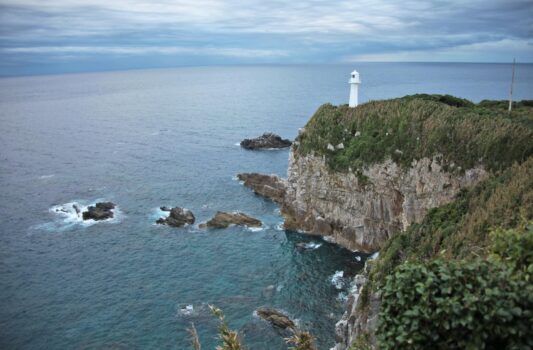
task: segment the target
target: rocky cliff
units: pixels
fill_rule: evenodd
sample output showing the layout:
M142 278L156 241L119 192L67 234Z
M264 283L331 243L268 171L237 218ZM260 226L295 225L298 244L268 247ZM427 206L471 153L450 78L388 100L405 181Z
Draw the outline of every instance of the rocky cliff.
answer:
M524 102L514 116L506 115L503 102L485 101L477 105L468 101L448 96L417 95L395 100L371 102L354 109L325 105L320 108L301 132L291 148L288 171L281 211L285 219L285 228L323 236L347 249L369 252L381 250L384 257L368 262L363 273L355 277L343 317L336 325L336 350L373 348L376 343L376 331L382 302L379 285L395 266L405 261L409 253L416 260L424 261L443 251L452 259L486 256L489 227L516 227L520 211L525 219L533 217L530 176L531 168L530 156L533 152L531 121L532 109ZM427 213L434 208L443 208L443 216L427 217ZM494 177L504 170L515 174Z
M329 237L333 241L349 249L367 252L377 251L389 237L407 227L412 223L421 221L429 209L448 203L463 188L474 184L486 178L488 174L483 167L477 167L461 172L445 171L439 161L441 156L414 160L409 168L403 168L390 159L370 166L360 173L331 171L326 164L325 157L313 155L299 155L292 150L290 154L286 193L281 212L285 218L285 228Z
M370 102L356 107L324 105L318 109L291 147L287 180L256 174L241 174L240 179L257 194L269 197L280 204L285 221L285 228L322 236L348 249L367 252L379 252L379 257L369 260L362 274L355 277L343 317L336 325L336 344L334 350L382 348L395 350L403 340L405 348L412 348L412 334L406 336L403 324L414 315L426 315L432 312L419 313L419 309L425 307L430 310L443 300L430 298L432 305L418 305L418 297L407 303L405 315L390 315L390 305L396 305L397 297L392 292L386 300L381 295L387 280L398 268L410 264L425 264L436 259L443 259L447 262L485 263L493 243L488 234L495 229L513 229L524 233L524 223L533 221L533 104L530 100L517 103L512 114L507 113L505 101L483 101L478 104L451 96L415 95L393 100ZM464 337L451 332L444 318L431 319L431 337L425 339L420 332L415 332L421 348L435 348L433 335L440 332L448 344L459 344ZM508 335L501 333L498 341L509 342L517 330L510 325ZM477 338L491 344L490 334L477 334ZM459 302L457 308L465 307L461 314L471 311L467 303ZM500 291L510 300L520 287L511 293ZM488 324L500 324L495 315ZM389 314L379 308L389 305ZM526 324L516 317L519 328ZM406 317L397 323L395 317ZM516 243L518 248L528 243ZM533 245L533 228L530 240ZM467 318L460 322L472 322Z

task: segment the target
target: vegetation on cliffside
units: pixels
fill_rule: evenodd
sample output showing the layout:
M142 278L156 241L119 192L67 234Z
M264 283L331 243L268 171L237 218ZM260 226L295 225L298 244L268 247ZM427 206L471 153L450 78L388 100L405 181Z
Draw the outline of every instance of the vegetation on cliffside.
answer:
M515 103L512 114L507 114L505 101L483 101L477 104L448 95L413 95L395 99L369 102L354 108L326 104L320 107L305 127L305 131L297 138L296 153L304 155L311 152L326 156L329 167L333 170L340 171L352 170L357 171L366 166L389 158L406 167L415 159L442 155L441 161L447 169L461 171L481 164L491 170L500 170L506 168L515 162L522 162L533 154L533 101L523 101Z
M530 331L533 317L533 100L514 103L512 113L507 113L507 101L483 101L477 104L454 96L419 94L391 100L369 102L354 108L327 104L320 107L295 142L295 157L309 154L324 155L331 171L353 171L359 174L364 167L391 159L404 168L409 168L413 160L436 157L445 171L460 172L480 165L490 171L490 177L476 186L462 190L452 202L429 211L421 223L412 225L405 231L394 235L381 250L378 260L372 261L366 284L361 291L357 307L359 315L375 314L376 308L370 308L370 301L381 298L377 329L373 333L360 333L350 349L419 349L529 349L533 347L533 337Z

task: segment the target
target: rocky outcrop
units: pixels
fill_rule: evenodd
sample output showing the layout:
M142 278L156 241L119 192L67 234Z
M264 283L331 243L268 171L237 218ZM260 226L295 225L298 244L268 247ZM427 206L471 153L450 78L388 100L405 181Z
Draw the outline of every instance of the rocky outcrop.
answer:
M460 171L445 171L438 161L439 157L421 159L413 162L409 168L402 168L391 160L372 165L359 172L350 171L345 173L329 171L324 157L297 154L292 150L289 157L289 165L286 192L281 211L285 219L285 229L302 231L312 234L327 236L331 240L349 249L367 252L377 251L389 237L413 223L421 221L428 210L450 202L462 188L473 185L486 178L489 174L481 167Z
M111 202L100 202L95 204L95 206L89 206L86 211L83 212L82 215L83 220L93 220L98 221L103 220L110 219L114 217L114 212L115 204ZM72 206L76 211L77 214L81 210L75 205Z
M273 149L286 148L291 146L292 142L287 139L283 139L279 136L275 134L271 133L265 133L257 138L249 139L245 139L240 143L241 147L251 150L268 149Z
M366 301L360 300L360 296L366 283L371 265L368 260L363 273L355 276L352 284L352 288L349 294L345 311L340 321L337 322L335 328L335 336L336 344L331 350L346 350L359 338L363 338L368 345L375 344L375 330L377 327L378 314L381 303L381 298L379 292L369 293Z
M245 186L250 188L257 194L263 196L272 200L278 203L282 203L284 199L286 190L286 185L284 180L274 175L266 175L255 173L242 173L237 175L238 179L243 182Z
M269 308L259 308L255 311L259 317L269 322L274 326L283 329L291 328L292 330L295 326L295 323L285 314L275 309Z
M238 225L250 227L261 227L263 222L240 212L228 213L219 211L213 218L205 223L200 225L200 228L226 228L232 225Z
M159 208L163 211L170 211L169 216L165 218L162 217L157 220L156 223L159 224L167 225L175 227L181 227L187 224L194 224L195 220L195 216L189 209L177 207L172 208L164 207Z

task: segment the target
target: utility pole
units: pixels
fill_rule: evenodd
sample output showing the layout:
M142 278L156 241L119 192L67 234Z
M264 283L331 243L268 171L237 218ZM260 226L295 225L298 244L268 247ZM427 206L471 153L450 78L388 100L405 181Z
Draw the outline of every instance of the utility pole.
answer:
M512 73L512 77L510 89L509 102L508 112L510 115L512 108L512 101L513 87L515 75L515 57L513 60Z

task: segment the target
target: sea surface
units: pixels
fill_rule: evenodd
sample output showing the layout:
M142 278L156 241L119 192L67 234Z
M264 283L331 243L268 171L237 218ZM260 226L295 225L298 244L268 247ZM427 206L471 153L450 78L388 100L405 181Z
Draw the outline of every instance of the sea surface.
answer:
M288 151L245 151L238 146L238 141L270 130L292 140L321 103L343 104L349 101L348 77L354 67L361 73L360 101L389 98L416 93L447 93L475 100L508 98L511 66L498 64L363 63L350 65L254 66L201 67L10 78L0 80L0 349L190 349L187 329L193 321L205 349L215 348L217 323L206 306L211 303L222 309L231 328L239 330L250 350L285 349L284 335L253 315L258 306L280 308L317 336L320 350L334 345L334 324L342 315L349 278L362 268L366 256L343 249L316 238L283 230L277 205L255 195L236 180L236 173L251 171L286 176ZM195 225L179 228L154 225L161 205L191 208L200 224L220 210L245 212L264 221L261 231L235 227L219 230L201 230ZM85 224L72 215L56 213L53 209L71 202L82 206L105 200L118 204L117 216L109 222ZM514 98L533 99L533 65L517 65ZM308 242L308 250L296 246Z

